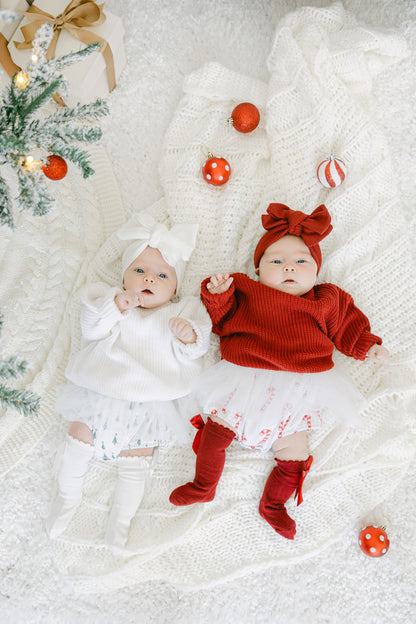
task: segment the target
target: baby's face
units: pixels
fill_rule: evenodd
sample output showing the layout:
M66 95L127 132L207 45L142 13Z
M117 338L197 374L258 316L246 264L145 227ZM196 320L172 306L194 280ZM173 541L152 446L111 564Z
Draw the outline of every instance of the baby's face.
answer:
M317 273L317 265L308 248L300 237L290 235L286 235L268 247L265 251L260 261L257 271L260 283L278 290L299 296L303 295L307 292L315 285Z
M151 247L147 247L126 269L123 276L123 285L126 290L132 290L141 294L144 302L141 307L148 308L155 308L164 304L171 300L175 296L177 285L177 279L175 269L171 266L167 264L159 250Z

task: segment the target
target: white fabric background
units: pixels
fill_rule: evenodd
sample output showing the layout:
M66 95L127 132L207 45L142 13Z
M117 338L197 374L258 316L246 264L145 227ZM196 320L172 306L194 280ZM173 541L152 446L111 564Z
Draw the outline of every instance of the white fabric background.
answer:
M309 498L296 512L304 533L295 545L277 542L255 517L256 507L247 505L247 498L255 502L269 466L257 455L248 456L237 449L231 453L229 473L243 464L255 478L240 489L244 499L234 501L236 512L241 505L242 540L264 538L264 556L227 578L233 553L228 547L233 527L221 521L234 494L226 485L212 514L189 508L171 541L193 528L198 545L206 540L204 552L193 552L189 543L155 562L158 548L138 567L134 557L128 565L104 557L99 570L95 551L74 542L78 527L74 525L66 552L66 562L81 574L75 586L84 590L79 597L59 567L65 543L53 549L44 532L43 523L53 491L53 454L65 431L51 409L39 424L26 423L2 450L3 479L0 484L3 503L0 560L2 571L0 608L14 622L79 622L88 619L95 622L267 622L373 622L410 621L414 612L414 507L411 472L403 479L411 451L405 439L401 453L399 438L393 446L398 456L389 455L393 472L387 472L385 492L380 503L377 460L365 481L369 500L358 499L335 478L336 488L318 489L319 474L309 480ZM104 124L106 145L127 216L159 199L167 187L176 189L172 205L178 205L189 188L188 180L168 180L170 145L175 145L175 112L181 99L184 77L211 60L231 69L233 80L217 74L207 85L207 93L192 99L192 79L187 80L198 125L181 127L200 139L204 96L224 86L223 101L231 96L225 90L235 83L235 73L247 76L250 87L257 81L259 98L268 96L264 86L270 79L266 64L279 19L304 2L176 2L106 2L108 9L124 17L129 64L115 92L110 96L111 116ZM344 2L344 6L357 18L378 29L396 27L409 43L412 56L375 76L371 117L383 129L389 143L375 141L374 152L358 170L365 181L365 163L379 164L392 152L394 178L378 177L373 191L392 203L392 245L384 256L385 229L380 227L380 237L358 239L355 251L364 248L376 262L374 281L365 292L357 288L358 302L370 303L369 315L375 317L383 334L391 334L397 363L412 360L412 336L407 342L402 320L410 318L407 262L413 262L404 240L395 256L399 234L412 219L414 188L412 172L415 164L414 87L415 8L412 2ZM47 311L56 328L62 313L68 326L64 303L70 297L76 274L85 274L89 260L123 214L116 202L113 212L105 206L103 214L96 213L106 185L114 190L105 156L99 149L95 155L101 173L74 198L70 191L80 178L74 173L57 193L66 209L43 219L59 222L49 229L55 232L72 224L74 238L66 240L65 254L49 254L52 244L46 235L46 221L34 222L25 215L25 227L18 234L22 250L35 239L32 279L12 280L25 272L6 262L17 254L7 246L3 261L11 277L2 283L2 310L18 319L25 313L26 326L23 332L19 323L6 323L7 350L23 352L40 335L35 313L31 317L18 288L33 289L33 276L46 269L60 290L70 269L69 285L57 308L53 296ZM277 190L289 204L297 200L299 163L296 158L279 178L260 168L257 191L250 186L256 211L245 205L248 237L236 240L233 227L217 259L220 264L237 244L236 264L244 263L263 205ZM351 246L333 233L324 251L331 256L331 265L323 266L327 279L332 270L344 288L355 288L365 270L365 255L348 256ZM373 233L379 203L359 204L353 219L347 191L343 187L328 197L337 226L352 240L357 219L362 226L371 215ZM365 559L355 543L361 523L386 523L392 544L388 555L380 560ZM172 455L168 460L181 468L174 476L162 457L159 483L176 485L193 464L192 454ZM202 252L188 272L188 288L192 288L212 264L213 256ZM390 378L375 376L373 391L398 386L401 368L390 368ZM311 543L315 524L323 519L312 514L323 507L327 513L320 543ZM395 313L391 313L391 302L382 291L387 285L404 292L405 307L397 297ZM331 464L360 461L353 448ZM89 483L92 497L103 473L97 465ZM313 161L322 144L314 143L300 154ZM171 219L191 218L193 207L183 201L190 214L178 209ZM354 164L363 154L363 144L355 152L342 144ZM40 392L43 381L54 379L48 367L36 380ZM396 437L402 435L403 415L391 426ZM358 118L356 110L340 135L344 138ZM13 430L10 416L0 422L2 433ZM369 374L363 369L356 373L357 383L368 382ZM160 506L157 498L148 497L144 510ZM396 397L390 397L389 412L397 415ZM217 121L227 108L221 101L215 111ZM278 141L282 131L276 126L267 131ZM349 178L350 189L360 189L360 179ZM165 579L166 570L178 569L178 576ZM380 471L386 470L385 456L379 452ZM211 206L212 189L201 187ZM84 539L87 515L79 518ZM64 349L57 338L50 353ZM374 438L369 431L368 454L372 453ZM361 103L368 104L368 92L360 91ZM323 448L334 448L334 439L324 440ZM348 89L358 67L350 67ZM236 182L225 190L235 193L241 188ZM216 579L203 574L210 568L218 573ZM332 495L336 505L331 515L328 500ZM165 533L160 531L160 550L164 550ZM88 539L98 528L90 523ZM108 491L100 501L104 513ZM381 296L366 296L378 287ZM199 557L202 570L196 573L195 564ZM313 6L327 6L328 2L311 2ZM283 165L278 159L273 164L278 171ZM139 514L138 528L146 517ZM345 523L334 522L344 514ZM211 526L218 526L217 540ZM392 437L387 427L386 441Z

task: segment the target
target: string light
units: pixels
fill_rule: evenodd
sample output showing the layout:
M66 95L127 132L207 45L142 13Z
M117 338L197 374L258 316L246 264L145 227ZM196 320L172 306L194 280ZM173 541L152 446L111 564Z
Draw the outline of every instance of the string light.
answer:
M15 83L22 89L26 88L29 78L28 74L25 72L21 71L15 75Z
M31 57L32 62L35 63L38 61L38 57L34 52Z
M40 167L42 163L40 160L35 160L34 156L30 155L27 155L22 162L22 165L26 171L33 171L36 169L40 168Z

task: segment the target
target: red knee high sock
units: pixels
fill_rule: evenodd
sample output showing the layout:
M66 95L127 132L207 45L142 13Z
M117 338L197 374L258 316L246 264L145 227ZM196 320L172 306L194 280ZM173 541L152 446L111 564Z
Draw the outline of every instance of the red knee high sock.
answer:
M284 461L276 459L277 465L272 471L267 480L259 506L259 513L273 528L277 533L289 539L293 539L296 533L296 522L288 515L284 504L289 498L295 490L298 498L298 506L302 501L302 487L304 479L309 471L313 459L311 455L306 461Z
M203 429L197 453L196 464L195 477L193 481L177 488L172 492L169 498L170 502L178 506L183 506L192 504L198 502L207 502L213 500L215 496L216 487L221 476L225 461L225 450L231 443L235 436L234 432L208 418L207 422Z

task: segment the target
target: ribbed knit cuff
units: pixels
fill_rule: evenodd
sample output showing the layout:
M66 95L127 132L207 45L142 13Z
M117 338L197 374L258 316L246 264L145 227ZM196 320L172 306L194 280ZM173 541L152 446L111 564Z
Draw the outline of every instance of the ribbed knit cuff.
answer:
M194 331L197 337L196 343L185 344L175 336L173 339L176 343L183 354L191 360L197 359L206 353L209 347L209 334L206 336L197 328L191 320L185 319L191 324Z
M368 352L372 345L377 344L381 345L383 340L379 337L369 332L364 332L359 339L355 345L353 354L355 359L361 360L365 360L367 356Z
M201 285L201 298L203 302L207 302L209 304L209 308L213 308L220 309L228 305L230 299L234 296L235 290L235 285L234 280L231 284L230 287L226 292L218 294L213 294L206 288L211 278L206 278Z

